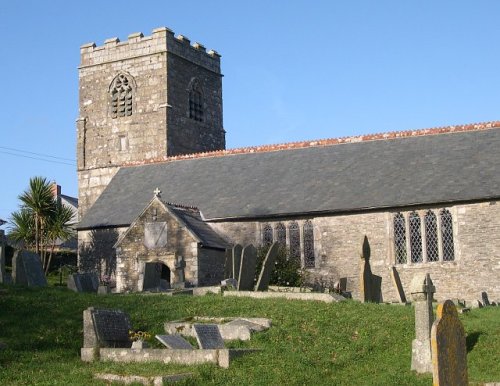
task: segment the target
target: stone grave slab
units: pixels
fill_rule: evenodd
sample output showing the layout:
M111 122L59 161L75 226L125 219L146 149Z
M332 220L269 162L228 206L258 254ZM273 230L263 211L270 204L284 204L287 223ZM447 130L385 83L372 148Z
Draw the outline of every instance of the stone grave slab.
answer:
M180 349L193 350L193 346L185 339L180 335L155 335L156 339L162 343L162 344L170 349Z
M253 290L254 286L254 282L257 260L257 251L255 247L251 244L244 247L242 253L239 275L238 284L238 290L248 291Z
M257 283L255 287L256 291L265 291L269 288L269 283L272 271L274 270L275 262L278 253L279 247L279 243L274 242L271 246L263 262L261 271L259 275Z
M167 222L152 222L150 223L144 223L144 243L145 247L149 249L153 249L164 248L167 244Z
M93 309L91 312L92 319L97 338L101 347L112 347L131 348L131 343L129 337L129 332L132 328L129 316L124 312L120 310L100 309Z
M236 244L232 249L232 278L238 279L239 275L241 258L242 250L242 246L238 244Z
M437 308L437 318L432 326L431 335L432 358L433 372L433 384L437 386L453 385L456 386L468 385L467 362L467 352L465 332L463 326L459 320L457 311L455 306L451 300L446 300L443 304L439 304Z
M482 301L484 306L490 306L490 303L488 297L487 292L483 292L481 293Z
M218 327L216 324L194 324L193 326L196 336L197 341L200 349L221 349L225 348L223 340Z
M20 251L15 251L12 263L13 273L13 280L14 284L24 285L31 287L42 287L47 286L47 281L45 276L40 258L37 254L28 251L22 250Z

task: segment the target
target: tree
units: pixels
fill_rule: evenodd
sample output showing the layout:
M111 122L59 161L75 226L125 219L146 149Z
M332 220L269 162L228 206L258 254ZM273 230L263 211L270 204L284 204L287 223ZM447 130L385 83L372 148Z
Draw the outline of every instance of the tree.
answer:
M10 238L19 243L22 243L25 247L29 248L33 248L35 244L35 238L34 240L35 230L35 226L34 219L33 215L31 211L23 208L11 214L10 222L11 224L9 235L9 239Z
M52 258L57 241L65 241L74 236L74 231L69 224L73 216L73 211L68 207L55 200L54 209L47 220L45 238L46 242L44 244L46 249L50 243L50 251L45 269L45 273L47 274L49 269Z

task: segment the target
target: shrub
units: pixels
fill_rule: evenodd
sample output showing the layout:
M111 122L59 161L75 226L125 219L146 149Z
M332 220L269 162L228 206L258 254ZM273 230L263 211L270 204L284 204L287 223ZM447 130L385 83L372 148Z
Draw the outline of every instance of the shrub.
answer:
M280 245L275 263L275 267L271 275L270 282L271 285L298 287L303 286L305 279L305 272L301 268L300 260L290 258L288 248ZM257 261L256 280L258 279L264 259L271 245L266 246L262 246L257 248Z

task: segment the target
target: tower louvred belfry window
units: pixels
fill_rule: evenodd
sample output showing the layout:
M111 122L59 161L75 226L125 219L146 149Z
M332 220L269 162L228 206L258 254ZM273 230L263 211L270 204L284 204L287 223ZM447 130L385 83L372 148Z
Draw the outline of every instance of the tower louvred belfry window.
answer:
M131 116L133 112L133 89L131 83L126 75L120 73L115 79L111 88L111 114L113 118Z
M196 80L192 84L189 94L189 118L196 120L194 121L202 122L204 117L203 118L204 113L203 108L203 98L199 84Z

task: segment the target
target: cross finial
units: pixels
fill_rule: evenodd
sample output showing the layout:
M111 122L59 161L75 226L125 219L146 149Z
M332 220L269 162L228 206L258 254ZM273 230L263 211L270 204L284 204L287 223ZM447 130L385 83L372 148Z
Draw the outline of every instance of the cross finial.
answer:
M160 197L161 191L157 186L153 192L154 193L156 197Z

